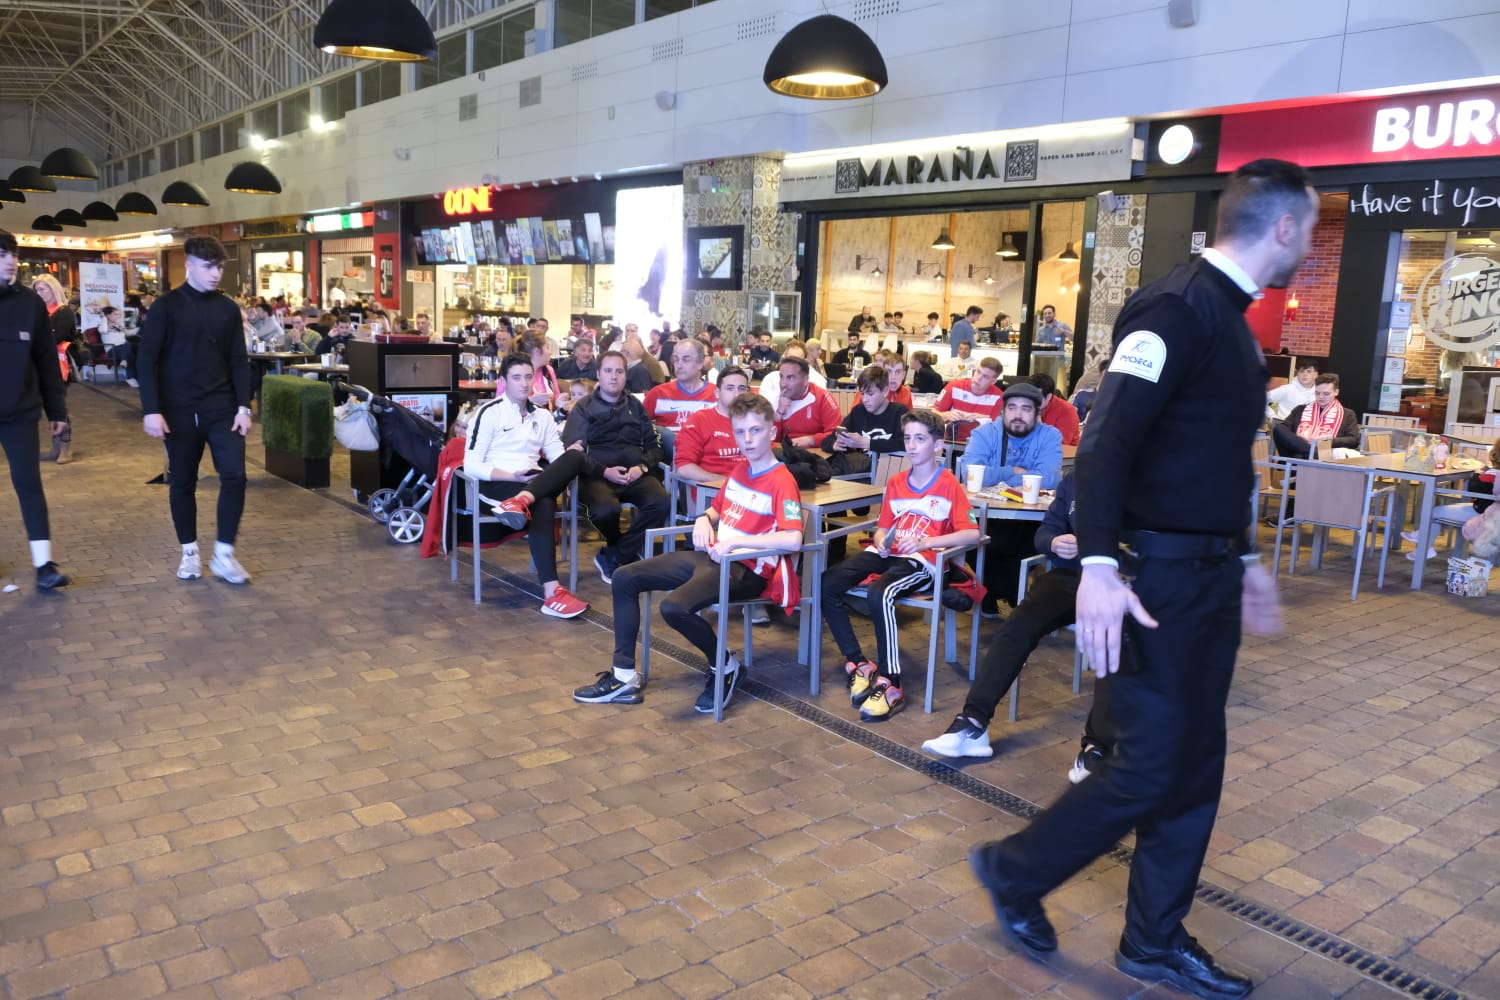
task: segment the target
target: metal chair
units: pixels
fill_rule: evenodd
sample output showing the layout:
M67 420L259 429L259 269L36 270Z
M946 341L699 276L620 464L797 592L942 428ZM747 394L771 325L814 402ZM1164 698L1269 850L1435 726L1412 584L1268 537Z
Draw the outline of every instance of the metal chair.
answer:
M473 594L475 604L480 604L482 587L480 530L482 525L500 523L496 516L483 512L490 507L482 502L479 487L480 480L460 468L455 471L447 495L447 524L454 524L457 516L462 515L471 517L472 529ZM576 487L570 486L568 490L569 500L568 506L557 510L557 522L561 529L561 554L569 566L569 590L576 593L578 553L578 504ZM450 582L458 579L458 544L447 547L450 566ZM527 537L524 530L508 535L503 541Z
M1022 559L1017 602L1024 601L1031 575L1038 566L1045 567L1050 563L1049 557L1041 553ZM1076 626L1070 624L1066 630L1075 634L1073 665L1072 693L1076 695L1081 694L1081 677L1087 665L1087 656L1076 641ZM1020 679L1019 673L1010 690L1009 699L1008 720L1014 723L1017 719Z
M728 615L732 607L739 607L743 613L742 667L748 668L753 662L752 616L756 607L767 607L772 603L768 598L760 597L743 601L730 601L729 596L730 568L732 564L774 555L800 555L803 559L822 550L823 542L806 542L797 549L778 551L751 551L728 557L719 563L719 585L718 600L709 608L717 610L717 648L714 662L710 665L715 677L715 702L713 715L716 722L723 720L723 691L721 682L728 655ZM640 671L643 686L649 677L651 650L653 592L643 593ZM651 557L657 541L663 542L663 552L675 551L678 537L691 536L693 525L649 529L646 534L646 558ZM799 632L817 638L811 631L815 618L816 592L810 594L804 593L798 603L798 609L803 611L799 625Z
M976 579L983 579L985 553L988 537L982 536L974 545L952 547L936 550L937 562L931 569L931 589L922 596L907 596L896 599L897 606L916 608L927 613L930 624L928 648L927 679L924 707L925 712L932 713L939 632L944 636L944 660L950 664L957 664L957 611L943 606L941 601L947 570L956 560L962 561L969 551L977 550ZM815 695L819 688L822 649L820 604L818 608L810 668L810 690ZM878 523L878 519L869 519L823 534L819 560L826 559L826 544L835 538L846 537L856 532L874 530ZM973 681L976 674L980 615L976 606L971 612L969 655L969 681ZM828 567L820 562L816 569L820 590L822 573ZM863 596L863 587L849 591L851 596Z
M1376 541L1371 526L1380 525L1385 533L1379 543L1380 555L1376 586L1383 588L1386 560L1390 541L1395 491L1393 486L1376 486L1377 470L1299 459L1287 459L1286 463L1297 482L1295 515L1287 516L1287 494L1284 490L1273 562L1273 578L1279 574L1282 536L1285 527L1293 530L1288 573L1294 573L1301 536L1300 525L1305 524L1321 529L1314 534L1312 564L1315 569L1320 565L1327 528L1351 530L1355 536L1354 557L1355 561L1351 600L1356 600L1364 555L1369 544ZM1384 513L1373 513L1375 501L1383 501Z

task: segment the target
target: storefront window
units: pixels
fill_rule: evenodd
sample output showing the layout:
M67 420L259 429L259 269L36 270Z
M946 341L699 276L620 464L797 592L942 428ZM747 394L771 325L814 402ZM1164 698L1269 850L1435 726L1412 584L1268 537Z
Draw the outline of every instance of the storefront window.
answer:
M271 252L256 252L254 256L256 275L256 293L267 300L282 295L295 307L303 301L305 285L303 255L302 251L275 251Z
M559 47L627 27L635 24L635 0L555 0L555 45Z

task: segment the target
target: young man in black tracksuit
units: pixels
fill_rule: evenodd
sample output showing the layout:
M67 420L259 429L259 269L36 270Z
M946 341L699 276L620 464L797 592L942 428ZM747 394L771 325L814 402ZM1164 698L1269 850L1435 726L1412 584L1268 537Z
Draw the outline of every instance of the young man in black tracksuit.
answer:
M563 430L563 442L569 447L582 447L587 461L578 482L582 504L606 543L595 558L595 564L606 584L612 580L614 569L642 558L645 531L665 525L670 505L665 489L653 473L663 457L656 429L641 403L625 390L627 359L620 351L607 351L599 358L597 390L573 406ZM622 533L620 527L623 502L636 505L628 531Z
M18 244L13 234L0 229L0 446L5 453L30 544L38 589L49 590L67 585L69 581L52 560L49 517L40 471L40 450L36 424L44 409L55 437L68 429L65 390L46 307L35 291L16 285Z
M145 434L166 441L171 514L183 555L176 576L187 581L202 576L197 539L196 487L198 468L206 445L220 479L216 542L209 570L233 585L249 582L249 576L235 558L234 545L246 495L245 438L251 426L249 365L239 309L229 297L217 291L227 254L220 243L211 237L193 237L185 242L187 281L156 301L143 328L137 360Z

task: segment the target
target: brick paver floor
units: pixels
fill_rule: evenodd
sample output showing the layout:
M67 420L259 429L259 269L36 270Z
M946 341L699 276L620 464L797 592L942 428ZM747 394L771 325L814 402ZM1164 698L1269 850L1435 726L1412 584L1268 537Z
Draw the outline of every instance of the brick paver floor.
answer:
M346 487L303 492L254 468L239 552L255 583L179 582L164 487L143 484L160 469L160 449L142 436L130 392L107 385L73 389L77 463L45 469L60 559L75 579L66 593L35 595L14 501L0 500L0 564L21 588L0 598L0 972L9 997L553 997L1158 997L1112 969L1126 873L1117 856L1102 858L1046 901L1062 940L1060 955L1040 965L1011 952L963 859L970 844L1018 829L1027 808L1060 793L1089 698L1071 695L1065 641L1049 641L1025 674L1020 720L993 726L997 757L950 771L908 753L943 728L962 700L964 679L940 667L935 715L914 706L863 740L829 665L822 696L810 700L786 622L757 629L756 684L718 726L690 708L703 680L695 665L660 656L644 706L579 706L569 692L608 665L606 619L546 619L525 584L524 546L488 552L484 603L351 507ZM1292 619L1288 637L1246 643L1231 703L1231 753L1223 806L1204 879L1234 905L1198 904L1189 926L1210 948L1256 975L1259 997L1390 997L1402 992L1326 955L1329 935L1410 974L1474 997L1500 997L1500 796L1496 602L1461 600L1405 590L1397 557L1388 588L1347 601L1348 561L1335 557L1323 573L1283 579ZM605 615L608 592L590 571L579 589ZM218 480L204 476L204 542ZM1274 933L1279 916L1307 933Z

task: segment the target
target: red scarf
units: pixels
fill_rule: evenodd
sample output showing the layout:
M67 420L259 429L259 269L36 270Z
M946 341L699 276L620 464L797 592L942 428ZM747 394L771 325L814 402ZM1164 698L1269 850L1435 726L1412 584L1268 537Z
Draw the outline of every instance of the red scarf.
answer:
M1304 408L1298 425L1297 436L1308 441L1336 438L1344 417L1344 409L1336 398L1325 408L1320 408L1316 402L1307 404Z

